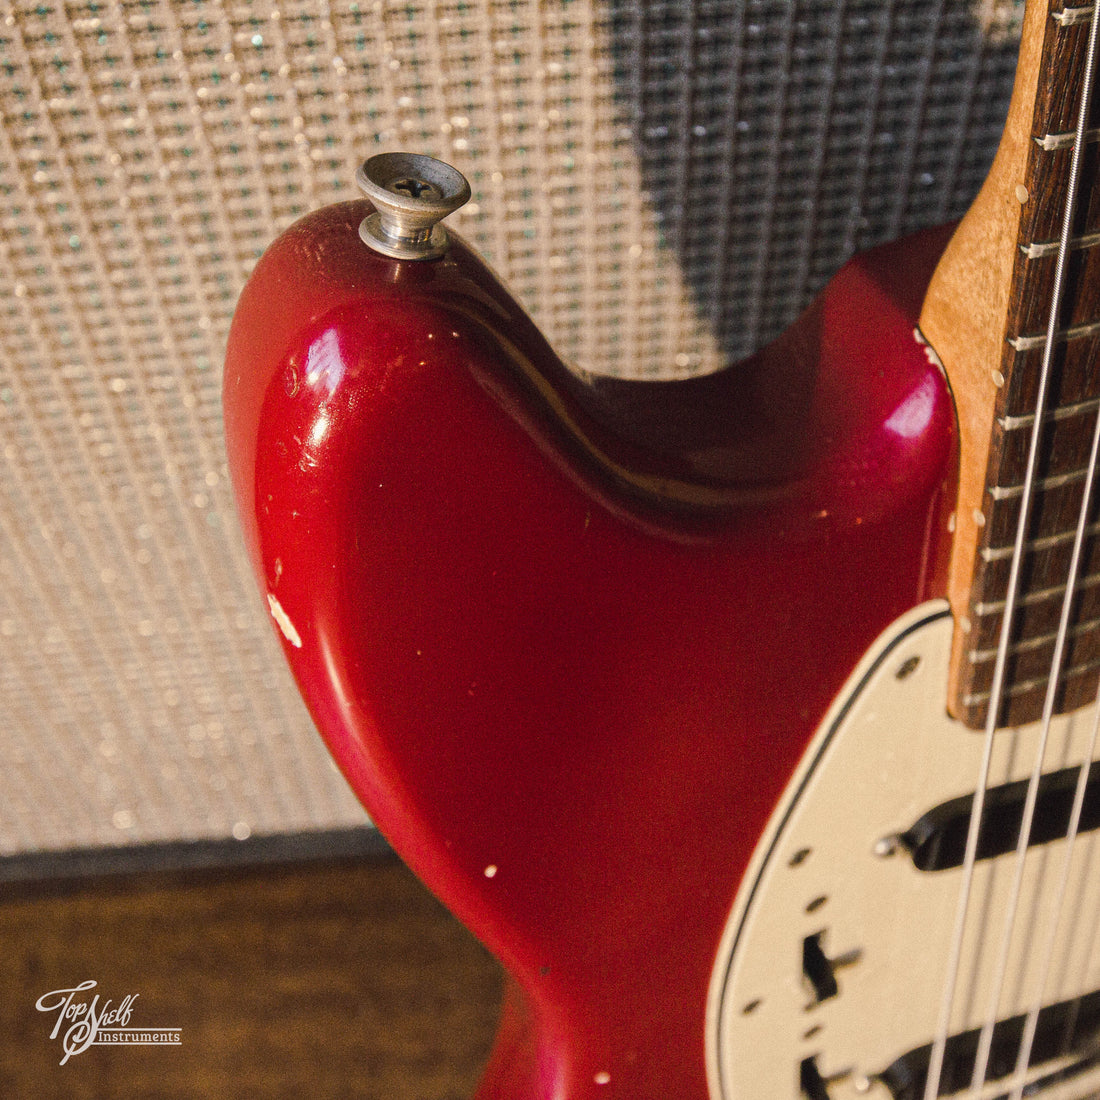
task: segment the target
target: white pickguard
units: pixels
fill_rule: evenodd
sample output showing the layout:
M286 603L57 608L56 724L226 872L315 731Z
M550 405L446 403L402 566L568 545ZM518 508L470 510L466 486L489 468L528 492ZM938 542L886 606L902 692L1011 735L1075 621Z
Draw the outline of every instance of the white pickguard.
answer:
M944 603L920 607L895 624L865 658L828 716L774 816L735 902L713 973L708 1010L708 1072L713 1100L794 1100L803 1095L798 1071L807 1058L827 1081L828 1100L888 1100L891 1093L876 1076L902 1055L931 1042L939 1014L962 871L919 872L904 850L885 856L880 841L900 834L936 805L973 793L984 737L949 719L945 711L951 620ZM1067 904L1057 923L1057 945L1043 995L1046 1004L1100 989L1100 838L1087 832L1073 845ZM999 951L1015 853L977 863L951 1031L981 1027L992 987L990 974ZM1061 874L1066 841L1054 841L1030 850L997 1018L1026 1013L1035 995L1039 963L1051 924L1050 899ZM999 784L1029 777L1038 738L1038 724L997 733L990 783ZM1086 749L1093 716L1091 707L1053 722L1044 767L1045 773L1077 765ZM834 969L838 992L817 1003L803 972L803 941L817 935L825 955L844 964ZM1092 1097L1100 1088L1094 1079L1043 1092L1043 1096ZM981 1096L1003 1095L1004 1087L990 1087Z

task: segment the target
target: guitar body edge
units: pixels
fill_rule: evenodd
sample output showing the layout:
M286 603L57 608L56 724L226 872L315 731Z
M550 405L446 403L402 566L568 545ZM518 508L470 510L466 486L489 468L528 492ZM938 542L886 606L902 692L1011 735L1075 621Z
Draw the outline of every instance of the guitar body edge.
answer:
M393 847L504 964L514 983L479 1100L707 1100L706 1008L713 967L736 892L771 817L829 707L866 651L892 621L943 590L956 464L954 415L945 377L914 332L919 303L945 235L926 235L849 263L789 335L733 371L730 439L707 436L708 452L641 455L642 477L629 477L636 441L614 452L522 312L461 244L432 264L400 263L369 254L356 235L364 204L346 204L304 219L268 251L245 289L230 338L224 398L230 463L253 565L296 680L334 757ZM769 440L751 403L762 393L774 403L777 378L796 397Z

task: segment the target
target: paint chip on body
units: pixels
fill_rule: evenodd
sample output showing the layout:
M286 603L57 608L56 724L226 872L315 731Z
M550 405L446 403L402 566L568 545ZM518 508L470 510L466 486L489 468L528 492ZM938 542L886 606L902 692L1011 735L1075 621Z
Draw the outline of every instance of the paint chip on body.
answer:
M605 1071L599 1071L594 1076L594 1082L598 1085L605 1085L609 1083L611 1079L611 1077L609 1073Z
M301 648L302 640L297 630L277 599L273 594L268 593L267 597L271 614L287 641L296 648Z
M946 378L946 371L940 358L934 349L924 337L919 328L915 328L913 332L914 340L921 346L929 364L937 368L942 375Z
M494 864L486 866L483 873L486 878L491 878L495 877L498 871L498 867Z

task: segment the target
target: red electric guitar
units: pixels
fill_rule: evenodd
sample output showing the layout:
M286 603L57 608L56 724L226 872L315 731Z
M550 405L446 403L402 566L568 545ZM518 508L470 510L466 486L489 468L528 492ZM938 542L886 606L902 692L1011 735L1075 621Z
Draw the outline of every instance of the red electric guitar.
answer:
M1017 84L1002 147L981 196L956 233L930 232L852 260L786 335L746 361L689 382L624 382L570 373L488 269L438 222L469 193L457 172L429 159L396 153L366 162L360 179L369 197L307 216L270 247L243 293L231 334L224 385L228 446L243 525L257 575L298 683L334 756L395 850L501 960L511 977L498 1040L478 1095L484 1100L928 1100L940 1096L1085 1098L1100 1095L1100 782L1092 702L1100 669L1100 542L1094 504L1100 332L1098 132L1089 75L1095 71L1097 9L1029 1Z

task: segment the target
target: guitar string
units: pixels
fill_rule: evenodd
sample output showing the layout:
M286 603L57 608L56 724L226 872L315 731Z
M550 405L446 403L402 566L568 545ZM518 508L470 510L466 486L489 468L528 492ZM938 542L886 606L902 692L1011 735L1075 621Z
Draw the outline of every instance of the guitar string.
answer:
M1070 879L1075 845L1079 832L1084 801L1100 729L1100 687L1098 700L1085 749L1078 770L1058 881L1049 911L1047 928L1035 985L1017 1055L1009 1100L1022 1100L1031 1053L1058 937ZM1041 721L1045 732L1049 727L1053 714L1072 606L1075 596L1098 462L1100 462L1100 414L1095 424L1068 574ZM1018 846L1016 859L1019 866L1023 858ZM1031 779L1038 787L1035 773Z
M1055 948L1058 942L1057 933L1060 925L1071 874L1071 865L1076 840L1078 836L1085 797L1100 728L1100 705L1097 704L1083 761L1078 770L1070 821L1066 835L1066 849L1064 853L1052 912L1048 928L1033 998L1029 1006L1024 1030L1018 1051L1010 1100L1022 1100L1031 1056ZM1072 1030L1065 1035L1065 1045L1067 1051L1072 1040Z
M1078 974L1091 974L1095 972L1097 963L1097 949L1100 944L1100 906L1094 905L1085 913L1084 899L1090 887L1094 888L1097 881L1096 870L1096 859L1099 846L1097 834L1094 830L1084 841L1089 850L1077 889L1079 905L1076 917L1087 916L1090 927L1086 934L1070 941L1070 949L1076 943L1086 944L1086 949L1077 969ZM1071 1000L1064 997L1058 998L1068 1004L1069 1008L1062 1023L1058 1051L1059 1056L1066 1056L1071 1049L1079 1020L1082 1001L1085 995L1080 993ZM1094 712L1095 736L1100 742L1100 683L1098 683L1098 701ZM1068 951L1062 957L1063 978L1071 960Z
M1014 872L991 991L970 1086L971 1095L977 1096L987 1080L988 1063L1008 964L1033 824L1036 803L1055 705L1087 527L1100 443L1100 414L1094 427L1086 480L1082 495L1041 718L1040 732L1015 853ZM1071 862L1095 741L1095 726L1091 745L1079 769L1059 881L1050 916L1033 998L1029 1007L1013 1073L1011 1100L1021 1100L1048 974L1057 938L1071 866ZM1063 304L1064 278L1076 210L1081 158L1090 107L1100 12L1100 0L1095 0L1089 30L1075 132L1042 365L1046 371L1053 356L1054 335Z
M984 810L994 743L1004 697L1005 679L1011 632L1017 601L1026 533L1029 526L1040 440L1044 424L1047 392L1069 240L1066 226L1071 219L1065 218L1056 262L1052 306L1042 358L1017 526L1015 535L985 723L982 755L975 793L972 801L960 885L948 958L947 972L925 1081L924 1100L938 1100L955 998L959 977L976 862L977 848ZM1071 176L1071 192L1076 193L1075 176ZM1075 159L1079 154L1080 142L1075 142ZM1072 194L1067 196L1068 211ZM1094 12L1093 26L1098 21Z
M973 883L979 834L984 811L998 717L1002 702L1010 632L1017 599L1025 533L1031 508L1039 437L1042 428L1047 378L1047 372L1041 372L1035 417L1030 437L1027 463L1020 504L1020 512L1012 555L985 723L982 754L970 814L945 980L925 1083L924 1100L937 1100L944 1064L962 958L967 920Z

